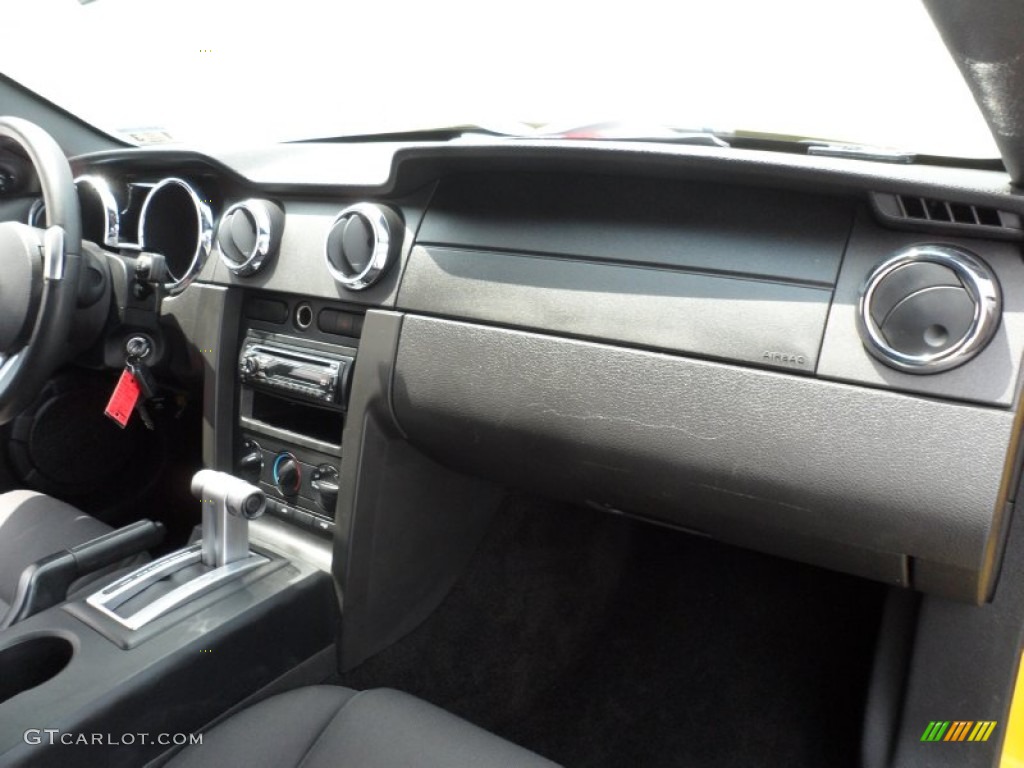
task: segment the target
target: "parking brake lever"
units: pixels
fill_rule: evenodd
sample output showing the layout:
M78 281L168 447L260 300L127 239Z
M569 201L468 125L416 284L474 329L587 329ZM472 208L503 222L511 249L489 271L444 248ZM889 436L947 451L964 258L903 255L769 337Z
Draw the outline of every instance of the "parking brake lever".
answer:
M144 519L78 545L58 552L36 561L22 571L15 596L10 608L0 621L0 630L66 600L68 589L75 580L138 554L160 544L165 536L165 527L160 523Z

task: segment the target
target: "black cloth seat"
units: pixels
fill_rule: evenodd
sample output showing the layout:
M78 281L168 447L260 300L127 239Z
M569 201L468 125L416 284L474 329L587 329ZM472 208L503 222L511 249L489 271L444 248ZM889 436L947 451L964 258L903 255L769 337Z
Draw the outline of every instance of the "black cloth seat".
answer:
M0 622L6 614L15 596L22 571L30 564L62 550L81 544L111 531L111 527L68 504L43 494L25 490L17 490L0 494ZM140 556L84 577L72 584L68 594L81 593L115 568L121 568L144 562L148 557Z
M552 768L557 765L417 698L394 690L380 689L359 692L336 686L313 686L274 696L232 716L202 735L203 743L189 746L166 764L174 768L207 766L258 768L456 768Z

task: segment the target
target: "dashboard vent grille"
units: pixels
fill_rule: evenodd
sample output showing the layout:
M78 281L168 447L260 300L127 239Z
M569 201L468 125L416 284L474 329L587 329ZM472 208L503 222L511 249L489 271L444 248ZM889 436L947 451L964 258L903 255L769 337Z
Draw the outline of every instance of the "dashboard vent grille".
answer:
M992 207L962 203L915 195L874 193L871 197L874 209L882 219L905 228L911 226L916 229L927 229L1003 239L1024 239L1024 224L1019 214L1002 210Z
M904 195L897 195L904 217L915 219L973 225L1003 226L999 210L993 208L941 201L935 199Z

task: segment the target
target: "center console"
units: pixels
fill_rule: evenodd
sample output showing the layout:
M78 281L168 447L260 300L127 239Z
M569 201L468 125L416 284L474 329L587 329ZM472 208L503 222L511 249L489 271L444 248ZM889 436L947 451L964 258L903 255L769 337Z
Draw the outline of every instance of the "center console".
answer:
M288 296L252 293L244 302L238 354L238 407L233 474L259 487L267 496L267 517L258 524L256 536L273 536L281 545L301 543L328 554L335 529L335 509L339 492L342 438L351 379L364 315L333 302ZM310 541L306 535L311 532L318 540Z
M9 766L141 765L163 753L228 710L276 686L286 687L322 680L336 667L333 647L338 611L330 577L311 563L285 557L251 539L249 527L265 512L266 498L262 490L227 473L204 469L193 476L192 492L203 504L201 540L139 567L89 595L36 613L5 630L0 644L0 765Z

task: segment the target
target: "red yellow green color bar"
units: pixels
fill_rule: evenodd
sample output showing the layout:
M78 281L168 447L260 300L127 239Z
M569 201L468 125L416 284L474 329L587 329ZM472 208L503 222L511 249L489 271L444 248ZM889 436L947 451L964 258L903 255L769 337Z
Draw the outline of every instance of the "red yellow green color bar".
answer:
M967 741L974 742L982 742L987 741L997 725L997 721L930 721L921 738L922 742L952 741L959 742Z

